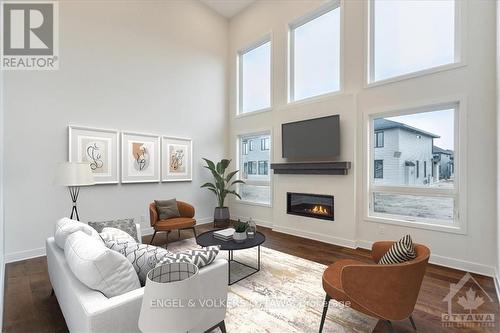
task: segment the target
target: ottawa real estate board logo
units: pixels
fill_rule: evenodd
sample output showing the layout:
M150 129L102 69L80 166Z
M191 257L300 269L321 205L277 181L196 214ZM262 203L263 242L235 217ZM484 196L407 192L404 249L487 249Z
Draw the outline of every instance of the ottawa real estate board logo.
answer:
M1 70L57 70L59 66L58 11L58 3L53 1L28 2L24 1L1 1L1 33L2 37L1 48Z

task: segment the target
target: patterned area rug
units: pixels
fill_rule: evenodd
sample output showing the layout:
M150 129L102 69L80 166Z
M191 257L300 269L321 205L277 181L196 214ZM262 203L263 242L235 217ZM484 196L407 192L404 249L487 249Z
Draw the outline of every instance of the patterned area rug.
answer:
M229 287L227 315L225 320L227 332L249 333L268 332L318 332L325 294L322 288L321 277L326 266L261 246L261 271ZM376 319L363 315L332 300L329 309L323 332L349 333L354 332L372 332L377 323ZM257 248L234 252L234 259L253 266L257 265ZM193 238L169 244L168 250L173 251L197 247ZM245 266L232 266L232 274L245 274ZM223 251L218 256L227 258L227 252Z

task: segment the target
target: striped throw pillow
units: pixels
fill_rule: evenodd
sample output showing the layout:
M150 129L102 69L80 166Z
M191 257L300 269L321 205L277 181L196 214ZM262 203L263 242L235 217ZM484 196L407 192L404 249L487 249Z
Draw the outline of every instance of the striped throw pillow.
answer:
M416 258L416 254L412 240L410 235L406 235L397 242L395 242L379 261L378 264L392 264L403 263L412 260Z

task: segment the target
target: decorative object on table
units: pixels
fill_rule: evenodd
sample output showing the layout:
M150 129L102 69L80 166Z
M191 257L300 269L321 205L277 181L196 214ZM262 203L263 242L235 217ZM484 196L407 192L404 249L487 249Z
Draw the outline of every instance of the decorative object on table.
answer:
M224 241L229 241L233 240L233 235L235 231L235 229L233 228L225 228L227 229L218 230L213 233L214 238Z
M192 171L193 167L192 150L192 140L187 138L180 138L163 136L162 139L162 182L187 181L192 181Z
M195 328L203 318L201 314L202 308L199 306L188 306L189 302L195 302L196 305L201 297L201 282L199 278L198 269L196 265L189 263L170 263L155 268L148 272L141 308L138 325L140 329L143 333L168 331L174 333L183 333L188 332ZM163 307L159 306L155 307L154 304L161 304L157 301L170 301L178 306Z
M113 184L118 183L118 131L109 129L101 129L79 126L75 126L69 125L69 162L84 162L89 165L93 173L96 184Z
M216 164L208 159L203 158L207 165L204 167L210 170L214 178L214 183L207 182L200 187L206 188L212 192L217 196L218 205L215 209L214 216L214 228L217 222L221 222L228 223L230 218L229 208L224 206L225 200L228 194L232 194L241 199L240 195L236 191L231 189L235 184L244 184L244 181L238 180L231 181L232 179L240 170L237 170L230 172L226 175L226 170L232 160L223 159Z
M247 238L247 234L248 224L239 220L238 221L235 225L235 231L233 235L233 240L238 243L240 243L244 242Z
M134 238L136 242L141 243L143 242L138 238L137 232L137 228L133 218L127 218L125 219L121 219L105 221L92 221L88 222L88 225L95 229L99 233L103 232L103 229L107 227L114 228L121 230L128 234L133 238Z
M195 228L196 224L196 220L194 218L195 212L195 208L191 205L185 202L179 201L176 200L177 207L180 216L163 220L159 218L159 213L157 209L157 205L155 201L149 205L150 219L150 226L154 229L154 233L151 239L150 243L151 245L158 231L162 232L166 232L167 246L169 233L174 230L178 230L178 235L180 238L180 230L191 229L196 237L196 232Z
M160 137L157 135L126 132L122 132L121 141L122 161L121 168L122 170L121 175L122 183L133 183L156 182L160 182Z
M248 238L253 239L257 230L257 226L254 220L250 217L248 223L247 221L248 226L247 231Z
M73 203L70 218L73 219L74 214L79 222L79 217L77 207L77 202L80 190L81 187L86 186L94 185L95 181L90 166L86 163L77 163L65 162L59 164L57 169L56 178L56 184L63 186L67 186L69 190L70 196Z

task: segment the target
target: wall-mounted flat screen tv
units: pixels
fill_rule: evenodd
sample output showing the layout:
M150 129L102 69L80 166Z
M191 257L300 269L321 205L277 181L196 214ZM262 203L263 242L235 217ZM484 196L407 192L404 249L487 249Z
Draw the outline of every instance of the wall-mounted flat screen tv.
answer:
M329 116L301 121L282 124L282 157L293 159L309 159L326 160L340 155L340 134L339 115Z

